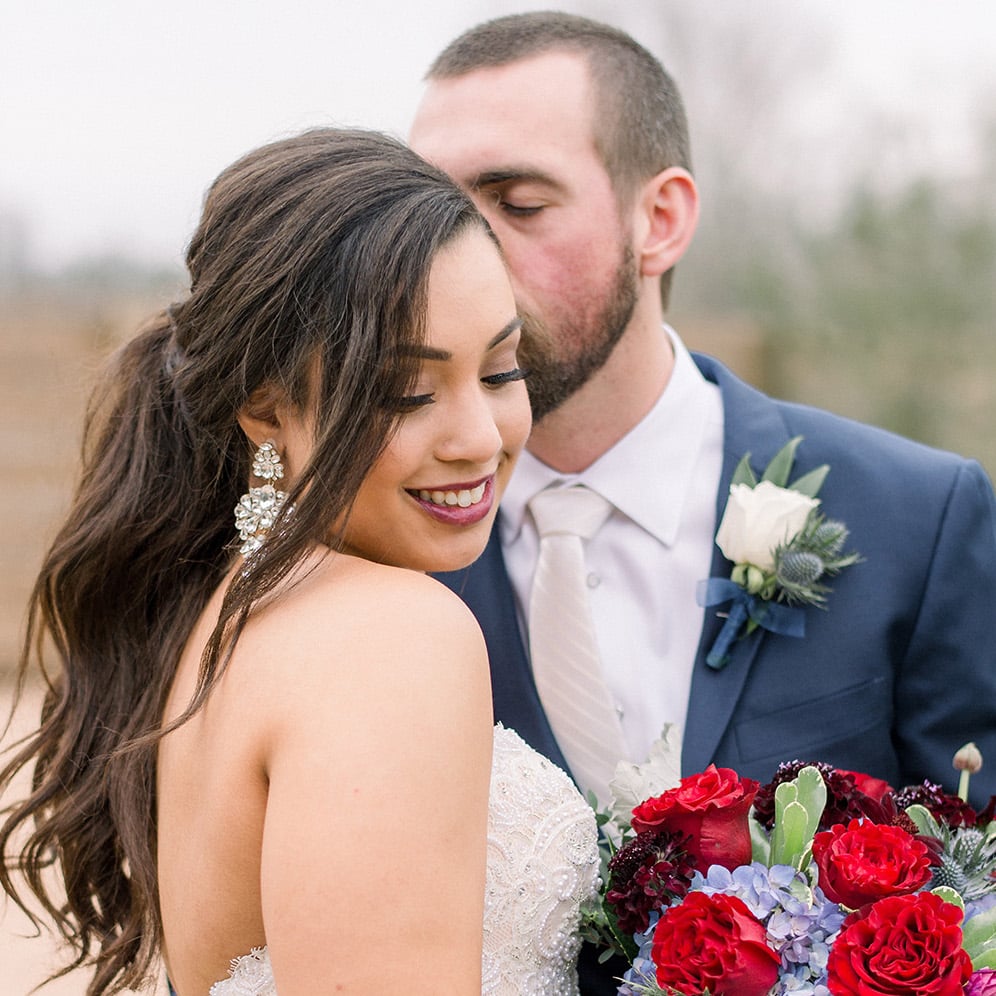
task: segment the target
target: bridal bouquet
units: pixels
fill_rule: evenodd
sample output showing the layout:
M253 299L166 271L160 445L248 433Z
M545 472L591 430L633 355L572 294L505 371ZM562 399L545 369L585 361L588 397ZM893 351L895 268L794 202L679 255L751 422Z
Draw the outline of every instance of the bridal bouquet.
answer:
M996 996L996 796L981 813L929 782L897 791L880 780L820 763L784 763L766 786L716 766L681 780L668 776L666 743L645 766L620 765L610 809L599 814L605 841L604 891L600 907L588 912L587 937L627 956L630 966L618 991L621 996L887 996ZM642 782L652 785L651 794L632 806L634 789ZM970 748L965 765L975 764Z

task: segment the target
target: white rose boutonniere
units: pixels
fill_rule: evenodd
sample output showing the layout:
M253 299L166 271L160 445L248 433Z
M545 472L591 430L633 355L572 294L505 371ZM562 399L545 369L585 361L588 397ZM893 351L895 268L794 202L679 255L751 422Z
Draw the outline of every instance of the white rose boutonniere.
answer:
M706 606L733 602L727 620L706 661L715 669L726 664L730 643L743 631L748 634L759 626L783 635L804 636L805 617L792 605L823 605L830 590L820 579L835 575L861 558L857 554L842 552L849 532L842 522L827 519L820 511L819 490L830 468L825 464L788 484L791 467L802 437L795 437L774 457L759 481L750 466L750 453L742 459L733 476L729 498L715 540L721 551L734 565L729 579L712 578L699 583L698 602Z
M768 480L763 480L754 487L744 484L733 484L723 518L716 536L716 542L726 557L735 564L752 565L762 572L772 572L775 567L775 550L796 536L805 526L811 512L819 506L819 500L790 489L779 487Z

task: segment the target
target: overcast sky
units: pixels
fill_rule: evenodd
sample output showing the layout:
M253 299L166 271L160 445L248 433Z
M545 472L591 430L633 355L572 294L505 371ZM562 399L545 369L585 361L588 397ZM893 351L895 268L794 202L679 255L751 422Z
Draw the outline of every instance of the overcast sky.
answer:
M0 0L0 226L17 222L27 232L33 263L54 267L82 254L114 251L149 261L177 262L196 221L203 190L218 172L247 149L279 135L318 123L365 125L404 135L420 92L422 72L439 48L462 29L494 14L551 6L490 0L288 0L270 3L247 0ZM564 0L560 8L593 15L632 31L672 68L693 107L710 99L709 89L717 59L699 58L698 52L732 23L747 24L768 41L769 66L789 65L794 75L784 86L799 95L794 142L811 140L824 150L827 174L848 170L847 152L834 138L835 123L866 112L877 122L923 123L910 154L951 168L972 155L971 127L978 119L981 101L996 104L996 4L989 0L677 0ZM694 53L662 35L669 11L702 20ZM806 66L804 40L818 39L821 58ZM800 58L784 60L798 42ZM806 84L820 72L821 89Z

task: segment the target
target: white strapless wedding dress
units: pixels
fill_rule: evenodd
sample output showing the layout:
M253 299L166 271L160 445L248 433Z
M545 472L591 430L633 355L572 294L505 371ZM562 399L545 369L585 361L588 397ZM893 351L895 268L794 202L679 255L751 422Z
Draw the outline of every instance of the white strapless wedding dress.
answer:
M566 774L523 742L515 732L498 725L495 730L488 827L488 844L482 968L482 993L492 996L578 996L576 961L581 942L578 932L581 907L597 890L599 861L594 815ZM277 996L267 951L263 947L233 961L229 978L212 986L209 996Z

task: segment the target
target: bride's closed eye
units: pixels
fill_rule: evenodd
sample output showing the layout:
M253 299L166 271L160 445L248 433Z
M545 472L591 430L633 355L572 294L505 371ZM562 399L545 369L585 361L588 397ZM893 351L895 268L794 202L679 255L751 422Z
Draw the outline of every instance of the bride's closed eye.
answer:
M391 407L400 414L410 412L424 406L434 403L434 395L432 393L407 396L391 400Z
M517 367L510 370L490 375L481 378L482 382L492 387L498 387L510 383L523 380L529 376L529 370Z
M509 370L481 377L481 382L491 388L495 388L526 379L529 375L529 371L523 368L516 367ZM401 397L393 401L392 406L401 414L435 403L435 396L434 392Z

